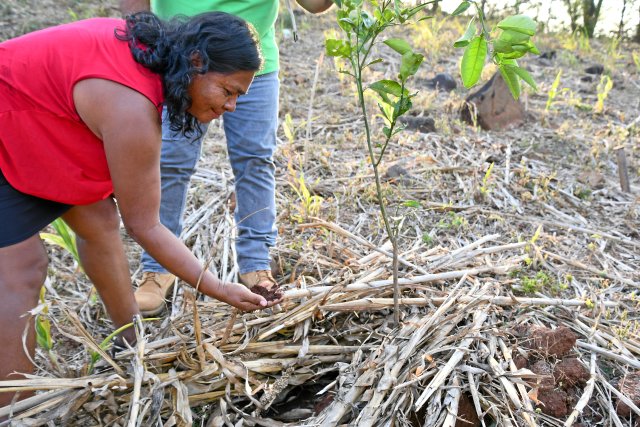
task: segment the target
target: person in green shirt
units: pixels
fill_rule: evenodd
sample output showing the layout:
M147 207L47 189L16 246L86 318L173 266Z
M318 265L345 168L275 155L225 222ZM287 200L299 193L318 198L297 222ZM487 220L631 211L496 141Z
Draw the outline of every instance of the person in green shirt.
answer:
M143 10L150 10L165 20L177 15L189 16L208 11L223 11L244 19L253 25L258 35L265 65L257 74L247 94L238 99L235 111L224 114L224 127L229 157L235 180L237 237L235 241L240 282L249 287L258 286L270 289L277 284L271 273L269 248L274 245L277 236L275 198L275 166L273 160L276 147L276 134L278 122L279 70L278 48L275 36L275 26L280 0L251 1L222 0L120 0L120 8L125 15ZM163 133L161 167L162 188L160 214L161 222L176 235L180 235L188 185L201 151L202 136L187 137L170 129L168 120L163 118ZM142 256L143 276L135 296L142 314L148 316L160 314L164 309L166 297L176 278L164 269L145 251ZM320 13L332 7L332 0L296 0L298 4L311 13ZM209 123L202 123L203 135Z

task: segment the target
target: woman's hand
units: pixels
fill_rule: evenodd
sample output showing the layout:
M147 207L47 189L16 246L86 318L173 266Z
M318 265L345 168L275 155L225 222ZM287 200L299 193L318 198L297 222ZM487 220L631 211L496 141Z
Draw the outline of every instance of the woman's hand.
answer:
M254 293L241 284L235 283L224 283L221 286L219 295L213 296L216 298L237 308L242 311L252 311L270 307L282 301L282 297L278 300L268 301L262 296Z

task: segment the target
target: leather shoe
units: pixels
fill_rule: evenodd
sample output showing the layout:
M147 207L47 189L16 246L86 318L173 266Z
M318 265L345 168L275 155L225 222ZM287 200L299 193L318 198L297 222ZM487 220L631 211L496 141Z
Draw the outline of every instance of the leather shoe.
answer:
M156 316L162 312L165 308L166 299L175 282L176 276L170 273L144 272L138 288L134 295L140 311L144 317Z

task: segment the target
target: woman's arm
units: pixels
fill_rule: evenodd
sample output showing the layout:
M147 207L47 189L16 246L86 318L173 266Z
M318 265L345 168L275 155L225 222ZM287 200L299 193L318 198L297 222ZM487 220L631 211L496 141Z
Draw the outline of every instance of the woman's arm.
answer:
M156 108L145 96L134 90L111 81L99 79L89 79L79 82L74 89L74 101L79 115L87 125L103 142L119 210L128 233L155 259L168 270L192 286L196 287L203 270L202 265L182 242L160 223L159 217L160 195L160 158L161 136L160 116ZM197 289L209 296L228 303L242 310L248 311L267 307L267 301L261 296L252 293L241 284L223 283L206 270Z

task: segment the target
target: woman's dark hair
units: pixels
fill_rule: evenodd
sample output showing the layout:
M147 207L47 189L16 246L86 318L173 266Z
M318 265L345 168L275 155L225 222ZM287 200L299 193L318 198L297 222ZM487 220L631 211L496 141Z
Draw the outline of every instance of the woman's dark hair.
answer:
M239 71L258 71L263 63L254 29L251 25L239 18L223 12L208 12L189 18L181 16L165 22L150 12L140 12L126 17L126 30L116 30L116 37L121 40L128 41L134 60L162 77L165 101L171 128L175 131L181 131L185 134L201 134L201 129L196 119L187 112L191 105L192 100L188 94L188 87L194 75L215 72L227 74ZM202 67L196 67L193 61L196 57L200 59Z

